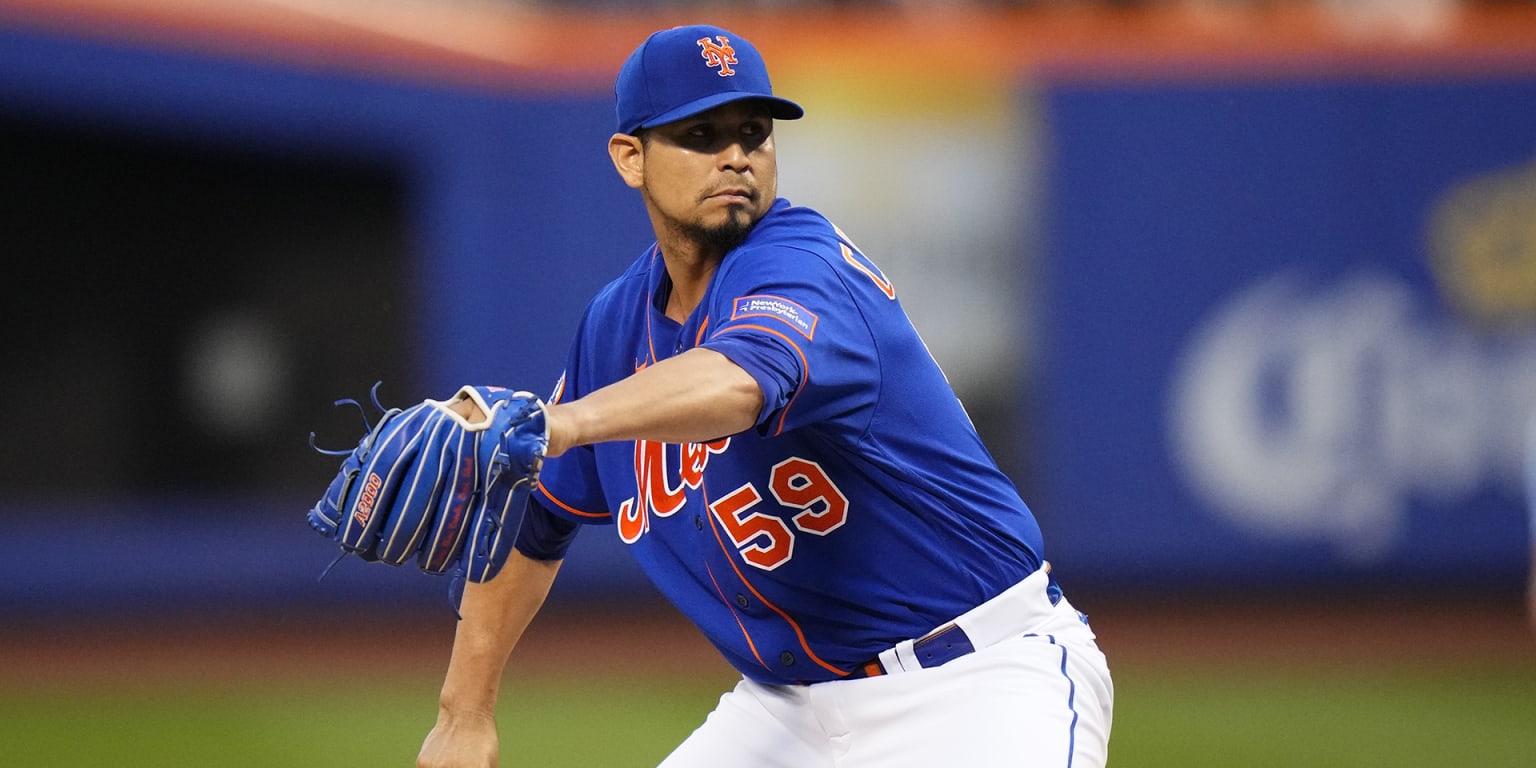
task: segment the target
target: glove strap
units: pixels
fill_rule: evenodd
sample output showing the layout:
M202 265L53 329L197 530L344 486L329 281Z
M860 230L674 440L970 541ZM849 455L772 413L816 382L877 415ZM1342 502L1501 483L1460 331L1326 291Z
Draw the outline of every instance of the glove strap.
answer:
M495 416L494 410L477 388L466 384L453 397L446 401L427 399L425 403L442 412L467 431L476 432L484 431L493 423ZM473 421L457 412L452 406L466 400L471 401L478 407L481 417Z

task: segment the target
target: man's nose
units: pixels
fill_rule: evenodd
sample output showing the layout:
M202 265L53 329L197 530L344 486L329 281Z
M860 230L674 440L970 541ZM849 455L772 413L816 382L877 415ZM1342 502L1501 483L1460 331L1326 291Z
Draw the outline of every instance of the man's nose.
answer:
M718 155L718 162L721 170L732 170L740 172L746 170L750 165L749 153L743 141L730 141L721 149Z

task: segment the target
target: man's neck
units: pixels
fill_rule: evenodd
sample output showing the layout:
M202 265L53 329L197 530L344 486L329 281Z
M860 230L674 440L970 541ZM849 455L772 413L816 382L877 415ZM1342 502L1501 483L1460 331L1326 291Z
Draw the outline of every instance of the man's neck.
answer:
M666 316L682 324L701 301L724 254L716 254L704 251L697 244L687 243L681 245L675 244L670 248L663 245L662 256L672 285L665 312Z

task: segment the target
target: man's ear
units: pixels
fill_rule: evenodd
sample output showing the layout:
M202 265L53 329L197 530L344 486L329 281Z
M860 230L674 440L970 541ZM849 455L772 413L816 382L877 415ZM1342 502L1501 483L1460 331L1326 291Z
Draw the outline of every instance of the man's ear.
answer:
M644 179L644 147L640 138L629 134L615 133L609 140L608 148L611 159L617 171L623 180L629 187L638 189L642 187Z

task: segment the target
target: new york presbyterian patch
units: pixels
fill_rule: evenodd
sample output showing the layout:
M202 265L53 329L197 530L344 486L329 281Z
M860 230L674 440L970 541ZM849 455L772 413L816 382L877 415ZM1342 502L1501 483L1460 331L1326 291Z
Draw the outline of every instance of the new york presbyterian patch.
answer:
M735 298L731 320L748 317L764 317L777 319L788 325L808 340L812 340L818 319L816 315L793 301L776 296L761 294Z

